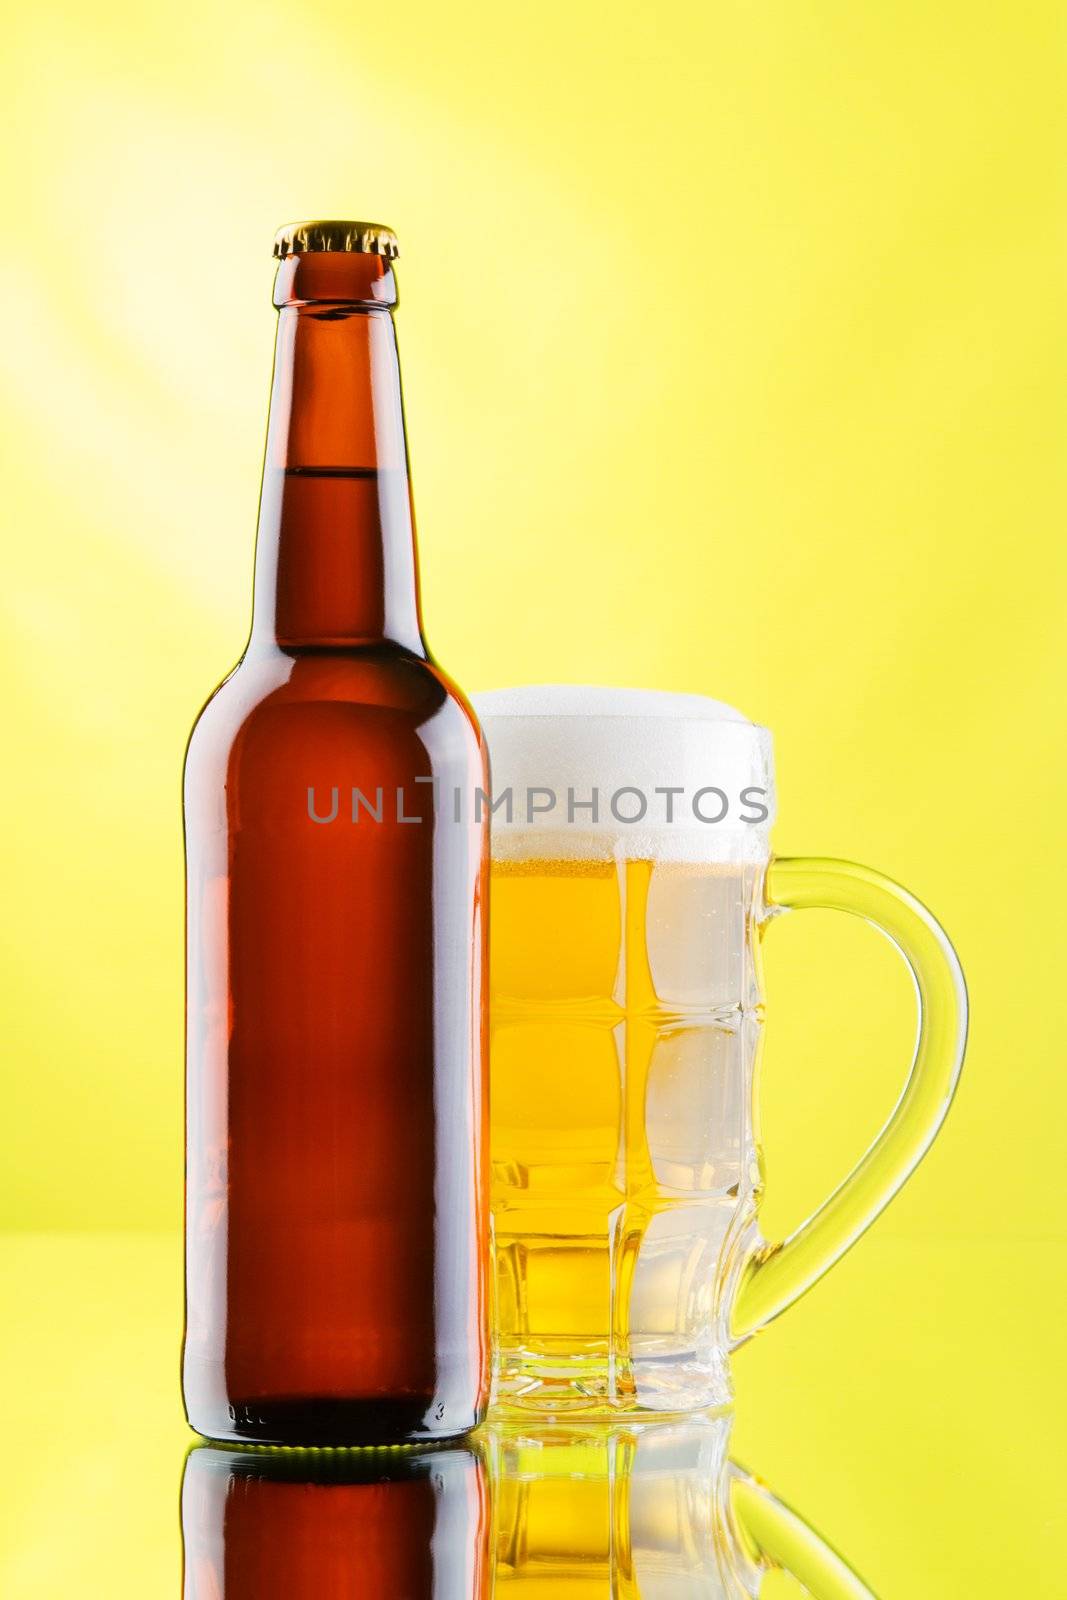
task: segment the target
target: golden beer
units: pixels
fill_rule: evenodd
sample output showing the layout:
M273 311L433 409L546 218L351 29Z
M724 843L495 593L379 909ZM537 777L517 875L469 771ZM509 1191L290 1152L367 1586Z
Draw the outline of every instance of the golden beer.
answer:
M755 962L748 915L756 867L646 860L532 859L494 860L491 884L491 1153L498 1398L535 1396L547 1408L614 1409L638 1401L670 1409L675 1387L679 1407L696 1388L711 1402L725 1390L716 1305L730 1246L751 1214L757 1173L747 1117L759 1020Z

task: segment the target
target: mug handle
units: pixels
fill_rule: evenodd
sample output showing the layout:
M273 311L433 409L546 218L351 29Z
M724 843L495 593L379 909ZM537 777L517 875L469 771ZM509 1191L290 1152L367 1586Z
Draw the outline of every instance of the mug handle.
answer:
M904 888L869 867L830 858L791 857L772 860L767 872L764 921L787 911L815 908L841 910L863 918L893 942L912 974L918 1001L918 1034L910 1073L891 1115L854 1170L817 1210L781 1243L760 1243L742 1268L733 1300L730 1331L736 1345L746 1340L803 1295L839 1259L884 1210L920 1162L944 1121L960 1075L967 1032L967 993L959 960L944 930L925 907Z
M727 1493L731 1517L747 1548L746 1553L759 1573L780 1570L796 1580L811 1600L876 1600L876 1596L856 1572L803 1518L769 1491L761 1481L733 1462L728 1465Z

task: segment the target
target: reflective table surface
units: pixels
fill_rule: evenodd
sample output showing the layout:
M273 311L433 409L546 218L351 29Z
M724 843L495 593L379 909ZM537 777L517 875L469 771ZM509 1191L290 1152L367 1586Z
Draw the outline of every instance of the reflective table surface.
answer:
M454 1599L495 1594L534 1600L603 1596L666 1600L802 1594L908 1600L1067 1595L1062 1479L1062 1314L1045 1303L1049 1246L901 1240L876 1229L858 1253L794 1311L735 1357L736 1407L725 1417L669 1419L638 1429L487 1427L471 1440L428 1451L252 1452L200 1446L183 1423L177 1389L181 1243L172 1235L8 1235L2 1239L0 1345L7 1441L0 1547L0 1593L14 1597L182 1595L202 1600L369 1596Z

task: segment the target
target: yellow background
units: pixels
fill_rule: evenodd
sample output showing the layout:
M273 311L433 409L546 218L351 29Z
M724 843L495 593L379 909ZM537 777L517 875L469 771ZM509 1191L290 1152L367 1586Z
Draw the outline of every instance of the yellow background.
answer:
M66 1430L16 1475L23 1530L0 1565L27 1595L59 1593L30 1551L58 1487L104 1470L110 1508L147 1531L124 1590L89 1518L106 1581L78 1568L83 1593L146 1593L169 1586L181 1433L176 1386L181 1088L181 754L192 716L244 643L272 338L270 236L281 221L316 215L369 215L400 233L400 330L429 636L438 656L468 690L528 680L612 682L702 691L730 700L775 730L780 789L777 848L867 860L913 887L943 919L961 950L975 1011L965 1083L943 1139L908 1191L833 1279L739 1359L738 1438L749 1462L821 1524L889 1600L1064 1592L1053 1564L1055 1341L1065 1240L1062 913L1064 542L1065 11L1057 4L714 0L714 4L334 5L66 3L21 6L5 23L2 401L3 969L5 1144L0 1205L7 1241L5 1389L24 1428L63 1408ZM824 915L788 919L768 940L767 1231L778 1232L815 1205L876 1129L901 1079L912 1030L908 983L873 933ZM160 1480L105 1452L143 1408L176 1442Z

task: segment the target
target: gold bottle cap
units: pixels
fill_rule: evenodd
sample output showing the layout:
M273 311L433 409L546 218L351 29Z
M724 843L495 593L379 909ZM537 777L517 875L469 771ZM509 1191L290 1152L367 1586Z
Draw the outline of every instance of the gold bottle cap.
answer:
M388 228L372 222L345 220L318 220L293 223L282 227L275 235L273 257L283 260L290 255L317 252L351 252L375 254L389 260L395 259L400 252L395 234Z

